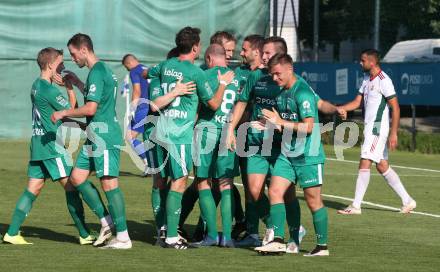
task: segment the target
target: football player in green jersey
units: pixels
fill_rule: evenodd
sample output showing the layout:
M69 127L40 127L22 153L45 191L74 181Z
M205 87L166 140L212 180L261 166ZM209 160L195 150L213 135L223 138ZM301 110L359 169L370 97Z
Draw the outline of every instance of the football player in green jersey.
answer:
M58 181L61 186L63 186L66 192L66 198L68 209L79 232L80 236L80 244L92 244L95 238L89 235L89 231L84 221L84 211L81 198L79 194L68 180L68 177L71 171L71 164L65 162L71 160L69 155L63 146L57 140L57 129L62 122L52 123L50 119L51 114L55 111L75 107L76 103L76 97L71 85L66 79L65 83L69 100L52 84L56 76L60 83L62 82L59 73L63 66L63 51L52 48L44 48L38 53L37 62L41 70L40 77L35 80L32 86L31 94L32 108L32 135L30 147L31 156L28 167L28 173L29 181L26 189L17 202L8 231L3 238L5 242L13 244L30 244L19 234L19 229L25 218L29 213L35 200L41 191L45 183L46 178L50 178L54 181Z
M199 56L201 47L200 36L200 30L196 28L186 27L177 33L175 41L179 52L179 57L167 60L148 72L149 78L157 76L160 78L161 86L165 94L170 92L175 86L177 82L194 82L196 86L195 92L187 95L177 97L168 102L160 116L153 134L155 141L165 147L170 155L167 164L168 174L172 181L166 204L167 216L167 230L166 247L178 249L185 249L189 246L178 237L177 228L180 216L182 195L185 189L189 171L192 167L192 160L191 156L193 136L193 131L199 100L213 110L217 110L221 105L226 84L220 84L219 88L214 95L204 73L201 69L193 64L195 59ZM231 81L234 76L233 72L228 72L223 75L219 75L219 79L226 82Z
M231 237L232 226L233 204L232 192L233 178L239 175L238 170L238 161L235 153L225 148L224 141L226 133L222 133L232 108L236 100L237 94L239 87L239 81L235 79L226 86L221 106L215 111L204 105L201 105L197 122L195 129L195 138L194 142L195 148L195 175L199 193L199 202L202 215L206 222L207 228L207 234L203 240L194 244L196 246L213 246L219 244L224 247L235 247ZM232 70L227 67L225 50L221 45L215 44L211 44L207 49L205 53L205 60L209 69L205 71L208 80L212 89L217 89L218 85L228 83L226 82L219 82L218 75ZM221 194L221 212L223 235L220 240L218 236L217 227L217 220L216 205L211 190L212 184L216 182Z
M265 119L283 131L282 153L277 158L271 180L269 191L271 206L270 212L275 236L273 241L254 250L261 252L286 252L284 241L284 225L286 214L284 196L289 187L293 184L297 184L303 189L306 202L312 213L317 242L316 248L304 256L328 256L327 242L328 224L327 210L324 206L321 195L321 189L323 182L323 168L325 157L321 141L321 136L318 113L318 97L306 81L294 73L292 58L286 54L277 54L270 59L268 67L274 81L282 88L282 92L276 99L276 105L271 109L263 109L262 113ZM286 135L291 135L290 140L284 141ZM294 237L296 245L300 244L298 238ZM298 246L293 253L299 253Z
M251 72L264 67L261 57L263 51L264 37L256 34L245 36L240 54L243 60L243 64L235 69L234 71L239 81L240 85L239 93L241 93ZM250 218L257 218L258 214L255 208L255 205L249 204L253 202L248 189L247 168L247 157L239 157L239 163L242 183L244 188L245 196L245 220L241 221L237 221L237 217L232 233L233 240L238 240L241 233L247 231L247 218L252 217ZM245 122L249 122L251 105L249 102L244 112L238 125L239 126ZM246 232L243 238L250 236ZM255 219L252 219L250 221L254 223Z
M132 245L127 229L125 210L125 202L121 191L118 185L120 150L119 146L123 144L121 129L117 120L115 107L116 105L117 83L116 77L107 65L98 59L94 52L91 38L87 34L78 33L71 38L67 44L72 60L81 68L85 66L90 69L85 85L77 79L75 85L84 91L85 101L84 105L76 109L59 111L52 114L52 120L55 122L65 117L86 117L87 125L87 140L82 149L70 177L72 183L82 195L85 201L100 219L101 223L100 235L93 245L98 246L105 244L112 234L112 228L116 228L117 236L104 246L105 248L130 249ZM96 171L96 176L99 178L109 204L110 217L105 215L97 194L91 191L91 184L86 180L92 171Z
M273 169L277 157L280 153L281 149L281 137L279 133L273 133L273 127L271 128L272 133L263 132L253 128L248 129L246 144L249 148L258 149L256 153L247 157L247 161L248 189L253 201L248 203L249 211L257 211L258 215L251 215L247 217L248 231L249 235L237 244L239 246L259 246L261 243L258 236L258 224L259 218L263 218L267 228L263 244L273 239L269 215L270 205L268 198L264 193L264 186L266 177ZM234 130L237 126L249 101L253 102L251 109L251 114L250 119L252 124L258 123L261 117L261 111L265 108L271 109L275 104L275 99L281 91L279 87L272 79L268 72L267 67L262 69L257 69L250 74L245 86L238 99L238 101L234 107L232 120L229 129L227 145L230 148L236 149ZM283 53L287 52L287 46L283 38L277 37L269 37L264 42L262 60L266 67L270 58L277 53ZM295 191L293 185L286 194L286 206L288 206L291 215L300 213L298 201L295 196ZM298 222L288 219L289 226L294 225L298 227L291 227L292 231L298 233L299 227ZM239 141L242 150L244 146L243 141ZM237 154L240 156L242 152L237 149ZM240 128L238 131L240 137Z

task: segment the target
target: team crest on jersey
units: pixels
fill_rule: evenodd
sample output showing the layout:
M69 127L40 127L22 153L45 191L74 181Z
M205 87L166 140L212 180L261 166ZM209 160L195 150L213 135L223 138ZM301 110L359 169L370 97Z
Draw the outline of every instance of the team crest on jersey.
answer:
M302 105L304 109L309 110L310 110L310 102L308 101L304 101Z
M94 93L96 90L96 86L97 85L94 84L90 85L89 89L89 93Z

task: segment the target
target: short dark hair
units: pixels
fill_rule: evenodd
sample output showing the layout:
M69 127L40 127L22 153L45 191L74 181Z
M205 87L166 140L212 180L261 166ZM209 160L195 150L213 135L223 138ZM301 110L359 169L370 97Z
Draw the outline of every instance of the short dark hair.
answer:
M271 57L268 63L268 68L270 72L275 65L282 64L280 65L288 64L293 66L293 61L290 55L278 53Z
M245 37L243 41L245 42L246 41L250 43L252 49L254 50L258 49L261 53L263 48L264 42L265 40L263 36L257 34L253 34Z
M130 58L130 57L135 59L136 61L137 59L134 55L129 53L129 54L124 55L122 59L122 64L124 65L128 58Z
M167 54L167 59L168 59L172 58L177 57L179 56L179 52L177 47L175 47L171 49Z
M82 46L85 46L89 51L94 52L93 48L93 44L91 39L90 36L87 35L82 33L78 33L69 39L67 46L71 45L78 49Z
M378 64L380 61L380 52L378 50L374 49L369 48L371 49L366 49L361 52L361 57L364 54L368 56L371 56L375 58Z
M198 28L194 28L187 26L179 31L176 35L175 40L176 46L179 53L180 54L186 54L191 52L192 47L200 42L200 36L201 30Z
M205 54L205 58L210 55L215 56L222 57L226 57L226 53L224 47L218 44L214 43L215 44L212 44L206 49Z
M275 44L276 52L282 54L287 54L287 46L286 42L282 37L276 36L272 36L267 38L264 40L264 45L271 43L273 43Z
M37 58L37 62L40 68L40 70L44 70L47 68L48 64L52 63L58 56L63 55L63 50L59 49L56 49L51 47L47 47L39 51Z
M211 36L210 40L210 44L218 44L222 45L223 41L224 40L228 41L232 41L236 42L236 37L235 39L234 35L229 32L225 31L217 31Z

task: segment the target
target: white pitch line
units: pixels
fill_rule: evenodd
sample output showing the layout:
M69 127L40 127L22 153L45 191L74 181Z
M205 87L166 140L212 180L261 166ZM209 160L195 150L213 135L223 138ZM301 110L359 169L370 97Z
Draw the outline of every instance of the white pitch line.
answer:
M368 205L370 206L377 207L397 212L401 210L398 208L380 204L375 203L366 201L362 201L362 204ZM326 194L322 194L323 197L338 199L352 202L355 199L339 196ZM440 215L428 213L413 211L412 210L411 214L415 214L427 216L436 218L440 218ZM236 186L243 187L243 184L239 183L234 183ZM194 179L194 177L189 175L189 179ZM303 194L303 192L301 191L295 191L298 193Z
M426 175L420 174L422 175L412 174L399 174L399 177L423 177L436 178L440 178L440 175ZM323 175L328 176L358 176L358 173L326 173ZM372 176L383 176L380 174L369 174Z
M431 169L419 168L414 167L410 167L395 165L390 165L394 168L398 168L411 170L424 171L431 172L440 173L440 170ZM332 161L345 162L350 163L354 163L358 164L359 162L360 161L342 160L334 158L326 158L326 160Z
M400 211L400 209L395 207L388 206L380 204L378 204L366 201L362 201L362 204L368 205L370 206L377 207L393 211ZM330 198L339 199L347 201L352 201L355 199L343 197L339 196L324 194L321 195L328 198ZM411 214L415 214L427 216L431 217L440 218L440 215L433 214L421 212L413 211L412 210ZM243 187L243 184L239 183L233 183L237 186ZM295 191L298 193L303 194L303 192L301 191Z

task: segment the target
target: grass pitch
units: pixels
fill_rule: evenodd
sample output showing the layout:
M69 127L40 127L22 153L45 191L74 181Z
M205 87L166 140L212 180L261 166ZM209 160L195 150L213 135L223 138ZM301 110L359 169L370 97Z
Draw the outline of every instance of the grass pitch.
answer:
M328 161L325 168L323 193L330 196L325 198L325 203L329 210L329 245L331 257L308 258L300 256L313 248L315 241L311 217L301 193L299 194L302 211L302 222L308 232L301 246L301 255L260 256L250 249L232 249L212 248L181 251L160 248L154 245L155 230L150 201L151 179L142 177L125 153L122 158L120 183L125 196L129 231L134 243L131 251L102 250L88 246L80 246L77 242L77 233L68 214L63 191L60 186L48 181L22 228L23 235L35 245L27 246L16 246L0 244L0 271L104 271L149 271L236 271L437 271L440 264L440 218L417 214L404 215L375 206L364 205L362 216L342 216L336 214L336 210L344 207L351 202L339 199L332 196L353 198L357 167L356 163L333 161ZM406 167L433 169L438 172L400 168L395 168L410 194L418 203L417 211L440 216L440 156L395 152L390 155L391 164ZM0 141L0 193L0 233L5 233L18 197L24 189L27 181L26 172L29 153L28 143L23 141ZM395 207L400 207L400 201L380 175L372 175L365 201ZM98 231L100 226L95 216L86 207L86 218L91 228ZM346 160L358 161L359 149L349 149L344 154ZM187 230L192 230L199 214L197 207L187 222ZM328 158L334 157L331 146L326 148ZM262 225L260 231L265 231Z

